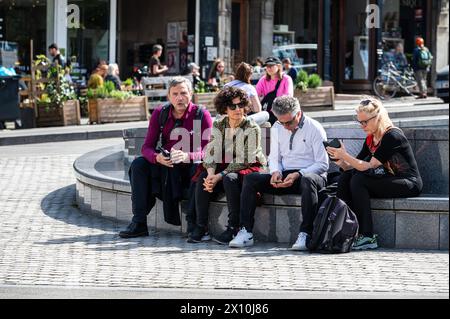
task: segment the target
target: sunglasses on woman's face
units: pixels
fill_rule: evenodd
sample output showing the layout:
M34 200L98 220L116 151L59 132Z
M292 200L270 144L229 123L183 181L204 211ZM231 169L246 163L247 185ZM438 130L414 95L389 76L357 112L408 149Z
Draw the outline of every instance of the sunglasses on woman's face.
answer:
M245 108L245 104L242 102L235 104L230 104L232 105L228 106L229 109L233 111L237 109L238 108L242 109Z

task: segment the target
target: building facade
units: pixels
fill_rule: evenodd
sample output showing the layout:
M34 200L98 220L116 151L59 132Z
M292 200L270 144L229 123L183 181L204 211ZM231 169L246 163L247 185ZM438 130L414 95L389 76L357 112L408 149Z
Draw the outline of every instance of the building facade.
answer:
M448 0L197 0L167 0L163 2L146 0L4 0L0 4L0 41L10 41L19 43L19 59L25 70L30 60L30 39L34 39L34 54L45 53L49 43L55 42L61 47L64 54L75 62L80 79L85 78L100 60L119 63L123 78L130 76L134 67L139 67L148 63L153 45L157 43L164 46L163 61L169 66L171 74L183 73L188 63L194 61L202 66L203 77L207 77L212 61L219 56L225 61L228 72L232 73L234 65L241 61L251 62L257 57L268 57L287 45L295 47L296 61L309 72L318 72L325 80L333 82L338 92L371 91L371 82L384 60L398 44L402 44L406 55L410 56L414 47L415 37L422 36L437 59L433 72L448 64Z

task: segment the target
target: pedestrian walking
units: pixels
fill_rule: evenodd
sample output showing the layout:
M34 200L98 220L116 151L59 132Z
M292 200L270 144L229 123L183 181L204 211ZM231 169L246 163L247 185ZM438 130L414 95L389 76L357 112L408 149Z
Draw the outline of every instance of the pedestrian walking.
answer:
M418 83L420 94L418 98L421 99L426 99L428 90L427 81L428 72L430 71L433 61L433 56L429 50L424 44L424 39L419 36L416 40L416 47L413 53L413 61L412 66L415 73L416 79Z

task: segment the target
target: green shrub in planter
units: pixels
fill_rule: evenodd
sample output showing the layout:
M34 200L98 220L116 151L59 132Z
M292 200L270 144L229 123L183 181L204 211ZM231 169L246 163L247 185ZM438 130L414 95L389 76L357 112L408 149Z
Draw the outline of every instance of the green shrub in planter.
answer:
M110 81L106 81L104 85L99 87L96 89L88 89L87 95L88 99L103 99L112 98L121 100L125 100L137 96L131 92L127 91L119 91L115 89L115 87L114 83Z
M317 88L321 86L322 84L322 80L318 74L313 74L309 76L308 81L308 88Z
M309 79L307 72L303 70L302 69L299 73L295 82L295 86L301 90L302 91L306 91L308 88L308 77Z

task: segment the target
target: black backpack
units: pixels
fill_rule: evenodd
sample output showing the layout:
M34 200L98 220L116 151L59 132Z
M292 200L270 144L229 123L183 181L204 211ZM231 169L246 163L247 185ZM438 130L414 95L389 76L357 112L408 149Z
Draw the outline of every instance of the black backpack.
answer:
M359 225L356 216L352 210L348 207L346 203L335 196L329 196L322 204L314 221L313 233L310 241L307 246L311 252L317 251L323 253L347 253L351 251L353 243L358 235Z

